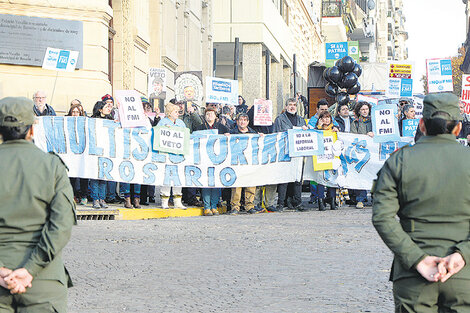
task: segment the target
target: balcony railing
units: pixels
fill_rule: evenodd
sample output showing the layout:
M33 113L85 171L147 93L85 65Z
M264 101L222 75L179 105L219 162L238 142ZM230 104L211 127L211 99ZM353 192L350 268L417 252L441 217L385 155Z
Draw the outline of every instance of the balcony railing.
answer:
M322 2L322 17L341 17L343 12L342 0L337 1L335 0L326 0Z

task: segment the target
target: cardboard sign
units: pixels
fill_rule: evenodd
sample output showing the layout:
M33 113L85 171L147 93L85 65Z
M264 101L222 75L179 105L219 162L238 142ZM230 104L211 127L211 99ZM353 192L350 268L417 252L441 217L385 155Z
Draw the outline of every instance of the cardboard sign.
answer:
M400 139L400 135L398 130L397 111L397 106L388 104L383 104L372 108L371 116L372 120L372 125L374 136L374 142L398 141Z
M461 100L464 104L464 111L466 114L470 114L470 75L466 74L463 74L462 77L462 87Z
M389 78L410 79L412 79L412 64L401 63L395 62L390 62L389 65Z
M166 70L163 68L149 68L148 77L148 99L166 99Z
M231 104L235 106L238 105L238 81L234 80L223 79L214 77L206 77L206 102L213 103Z
M305 156L320 155L324 154L323 137L323 132L316 130L300 130L288 129L289 151L289 157L300 157Z
M115 98L118 104L119 112L119 120L123 128L144 127L150 127L150 123L148 118L144 113L140 95L137 91L133 90L117 90L115 93Z
M56 49L48 47L45 54L42 66L43 69L47 69L59 71L66 71L73 72L77 66L79 52L75 51Z
M334 169L340 162L339 157L335 155L334 148L334 144L337 139L337 133L333 131L323 131L323 139L324 153L316 156L312 156L313 162L313 167L314 171L319 171L323 170Z
M325 54L326 58L325 63L326 67L334 66L335 62L343 57L348 55L352 57L356 62L359 62L359 45L357 41L350 41L346 42L335 42L325 43Z
M269 126L273 124L272 113L273 109L272 106L272 102L271 100L259 99L255 99L254 102L254 118L253 125L258 126Z
M202 101L204 94L202 78L202 71L190 71L186 72L176 72L175 77L174 90L177 101L182 101L195 102L199 103Z
M393 62L389 62L388 81L388 86L386 92L386 96L393 98L406 97L412 97L413 89L412 70L413 66L411 63Z
M451 59L427 59L426 61L428 89L429 93L453 91L453 87L452 68Z
M177 127L159 126L155 126L153 129L154 135L153 150L170 153L182 155L187 155L189 152L189 142L190 134L188 128Z
M405 137L413 137L413 139L415 135L419 124L419 119L407 119L402 121L402 136Z

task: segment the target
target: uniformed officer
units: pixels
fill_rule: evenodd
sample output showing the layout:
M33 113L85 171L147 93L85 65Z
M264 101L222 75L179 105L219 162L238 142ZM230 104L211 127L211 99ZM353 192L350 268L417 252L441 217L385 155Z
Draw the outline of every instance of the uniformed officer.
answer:
M470 312L470 268L464 265L470 260L469 232L470 228L470 150L460 145L456 140L461 128L458 99L455 95L449 93L429 94L424 99L423 117L418 125L425 135L414 146L402 148L391 155L379 172L373 187L373 224L386 245L393 251L394 257L390 278L393 282L393 289L396 312Z
M66 167L58 156L45 153L32 144L34 118L32 100L20 97L8 97L0 100L0 132L3 142L0 146L0 172L3 176L0 180L0 287L0 312L67 312L67 289L71 282L61 258L61 251L69 240L72 226L76 221L73 193L66 171Z

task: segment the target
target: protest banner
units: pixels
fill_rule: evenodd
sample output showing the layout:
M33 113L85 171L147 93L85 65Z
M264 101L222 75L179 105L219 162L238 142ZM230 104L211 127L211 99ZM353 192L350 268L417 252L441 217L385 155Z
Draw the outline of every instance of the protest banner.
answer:
M115 98L118 104L119 114L119 120L122 126L131 128L136 127L150 127L149 119L145 116L140 95L137 91L133 90L116 90L115 93Z
M415 109L415 117L419 119L422 118L423 104L423 98L417 97L413 97L413 101L414 103L413 105Z
M356 97L356 101L358 102L363 101L370 103L373 107L374 106L378 104L378 99L374 97L361 95L362 94L358 94Z
M293 129L288 130L289 150L289 156L292 157L310 156L315 155L320 155L324 154L323 137L323 133L320 131L311 129L305 130Z
M453 85L452 70L451 59L427 59L426 62L427 83L428 92L431 93L440 92L453 91Z
M45 54L43 61L42 68L47 69L59 71L67 71L72 72L75 70L78 60L79 52L77 51L64 50L52 48L48 47Z
M412 97L413 88L412 69L413 65L411 63L395 62L389 62L388 81L388 87L386 91L386 96L393 98L406 97Z
M405 137L413 137L414 139L419 123L419 119L406 119L402 121L402 136Z
M148 99L166 99L166 70L163 68L149 68L148 77Z
M470 114L470 75L466 74L463 74L462 77L462 87L461 100L464 104L464 111L466 114Z
M238 105L238 80L231 80L213 77L206 77L206 102L211 103L231 104L235 106Z
M162 152L166 152L181 155L187 155L189 152L189 140L190 134L188 128L179 127L157 126L153 127L154 137L153 145L153 149Z
M304 180L310 180L329 187L337 187L354 189L371 190L373 179L377 178L377 173L382 167L386 159L396 150L410 144L412 138L402 138L397 142L392 142L376 143L370 136L348 133L338 133L338 146L342 146L340 153L340 166L335 170L315 171L312 162L309 161L310 157L307 158L304 169L303 176Z
M174 77L175 77L174 87L175 95L177 101L184 101L200 103L202 101L204 93L203 87L202 76L202 71L190 71L186 72L176 72Z
M191 136L189 153L185 155L166 154L152 149L151 129L143 128L121 128L119 124L111 120L82 117L69 117L47 116L38 118L38 123L34 125L35 144L44 151L53 151L58 154L69 168L69 177L76 177L161 186L202 187L245 187L301 181L303 158L290 158L288 154L288 141L287 132L270 134L261 137L257 134L245 135L229 135Z
M273 124L272 113L273 109L272 106L272 102L271 100L259 99L255 99L254 102L254 117L253 124L256 126L269 126Z
M394 105L388 104L384 104L373 107L371 112L372 126L373 131L374 135L374 141L377 142L398 141L400 137L398 126L397 115L397 107Z
M218 134L218 130L216 129L209 129L205 130L201 130L193 131L192 135L206 136L211 135L216 135Z
M325 66L330 67L334 66L336 61L348 55L352 57L359 64L359 43L356 41L349 41L347 42L335 42L325 43Z
M457 140L459 143L460 144L463 146L468 146L468 140L465 138L457 138Z
M337 138L337 133L333 131L323 131L323 142L324 152L320 155L316 155L312 156L313 165L314 171L318 171L336 168L335 167L336 164L335 159L339 161L338 157L334 155L333 146Z

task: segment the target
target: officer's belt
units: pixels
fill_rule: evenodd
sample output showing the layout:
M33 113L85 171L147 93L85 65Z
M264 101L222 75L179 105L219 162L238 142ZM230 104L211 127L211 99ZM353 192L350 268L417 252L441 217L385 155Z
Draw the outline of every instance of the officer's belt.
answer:
M470 229L470 220L458 221L432 222L428 221L425 222L414 219L400 219L400 223L404 231L408 233L418 232L421 233L427 233L429 230L429 235L435 238L435 230L441 228L445 229L446 238L441 239L450 239L459 241L462 240L466 240L469 235Z

